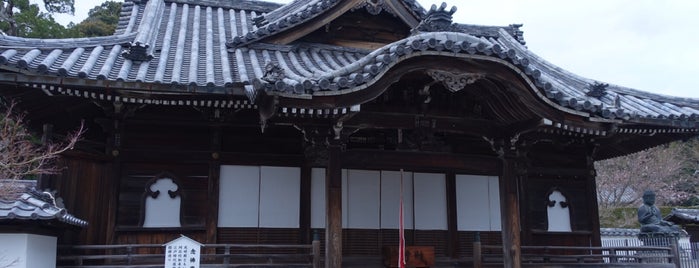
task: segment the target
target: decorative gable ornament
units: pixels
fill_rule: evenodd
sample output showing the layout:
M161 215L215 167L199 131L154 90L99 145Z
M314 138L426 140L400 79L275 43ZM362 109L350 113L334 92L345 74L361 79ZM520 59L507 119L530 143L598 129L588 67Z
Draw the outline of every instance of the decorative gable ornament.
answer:
M457 92L463 89L467 85L475 83L478 80L485 78L485 74L481 73L453 73L444 71L434 70L430 70L426 73L436 81L434 82L441 82L444 86L446 88L452 92Z
M443 2L439 7L433 4L423 20L412 30L413 34L420 32L430 32L451 31L455 31L453 24L452 16L457 10L456 6L452 6L452 8L448 11L446 10L447 4Z
M364 8L370 14L375 15L379 15L382 11L386 12L395 16L395 13L391 10L393 9L388 8L385 3L385 0L366 0L359 4L350 10L355 11Z
M201 250L202 244L188 237L181 235L182 236L165 244L165 263L164 268L199 268L201 260Z
M280 65L272 62L268 62L265 66L265 72L262 78L261 79L269 83L273 84L277 82L281 81L286 77L284 71Z
M141 43L137 41L138 42L132 43L127 45L127 49L122 52L122 56L127 59L135 61L150 61L154 57L147 53L151 45Z

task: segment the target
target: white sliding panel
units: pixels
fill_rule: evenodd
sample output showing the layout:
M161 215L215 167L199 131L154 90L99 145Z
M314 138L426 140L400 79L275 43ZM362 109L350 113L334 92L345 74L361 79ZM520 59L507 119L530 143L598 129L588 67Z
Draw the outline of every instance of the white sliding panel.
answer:
M380 218L380 171L356 170L351 169L347 171L347 205L342 209L347 211L347 228L378 229L380 226L379 216Z
M349 199L348 188L348 172L345 168L341 170L342 174L342 180L341 184L342 190L341 188L342 196L342 202L341 206L342 210L342 228L348 228L348 210L349 202L348 197Z
M311 228L325 228L326 220L326 197L325 180L326 172L325 168L313 168L311 172Z
M245 166L223 165L220 170L219 201L219 206L218 227L258 227L259 223L259 202L260 168L256 166Z
M490 221L492 231L501 231L502 229L501 213L500 200L499 178L495 176L489 176L489 193Z
M500 217L499 186L497 177L490 176L468 175L456 175L456 191L458 231L499 231L501 228Z
M399 229L399 213L400 187L401 171L381 171L381 229ZM404 225L404 229L413 229L413 172L403 172L403 203Z
M259 214L260 218L259 227L268 228L299 228L300 199L300 168L296 167L276 167L262 166L260 169L260 207Z
M446 180L444 174L424 173L414 173L413 177L414 181L414 217L415 219L414 226L416 230L447 230L447 217L446 194Z

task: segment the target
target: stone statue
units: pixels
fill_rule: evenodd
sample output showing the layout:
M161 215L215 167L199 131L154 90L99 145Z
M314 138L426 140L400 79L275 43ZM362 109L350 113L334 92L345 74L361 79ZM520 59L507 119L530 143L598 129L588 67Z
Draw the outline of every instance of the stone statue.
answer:
M675 234L680 232L680 228L672 223L662 219L662 216L659 210L655 205L655 192L648 190L643 193L643 205L640 206L638 210L638 220L641 225L640 232L643 233L658 233Z

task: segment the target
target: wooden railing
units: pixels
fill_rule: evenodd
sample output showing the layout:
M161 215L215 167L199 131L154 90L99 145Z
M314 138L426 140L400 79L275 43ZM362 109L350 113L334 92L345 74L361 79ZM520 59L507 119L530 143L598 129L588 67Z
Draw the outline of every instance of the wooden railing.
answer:
M611 247L578 247L556 246L521 246L521 253L522 267L628 267L681 268L679 252L676 244L671 244L666 247L662 246ZM502 246L480 245L480 242L474 242L473 268L490 267L501 267L503 262Z
M201 262L200 267L204 268L253 267L304 267L321 268L320 241L316 240L310 245L279 245L257 244L206 244L202 247ZM94 245L60 246L56 268L164 268L164 246L160 244L132 244L130 245Z

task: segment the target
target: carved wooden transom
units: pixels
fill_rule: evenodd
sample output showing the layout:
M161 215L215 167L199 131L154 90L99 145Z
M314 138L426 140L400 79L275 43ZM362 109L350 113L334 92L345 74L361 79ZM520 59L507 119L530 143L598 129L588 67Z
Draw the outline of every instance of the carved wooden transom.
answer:
M444 71L436 70L427 71L428 75L433 78L437 82L441 82L444 86L446 88L452 92L457 92L463 89L467 85L472 84L481 79L485 78L485 74L481 73L453 73Z

